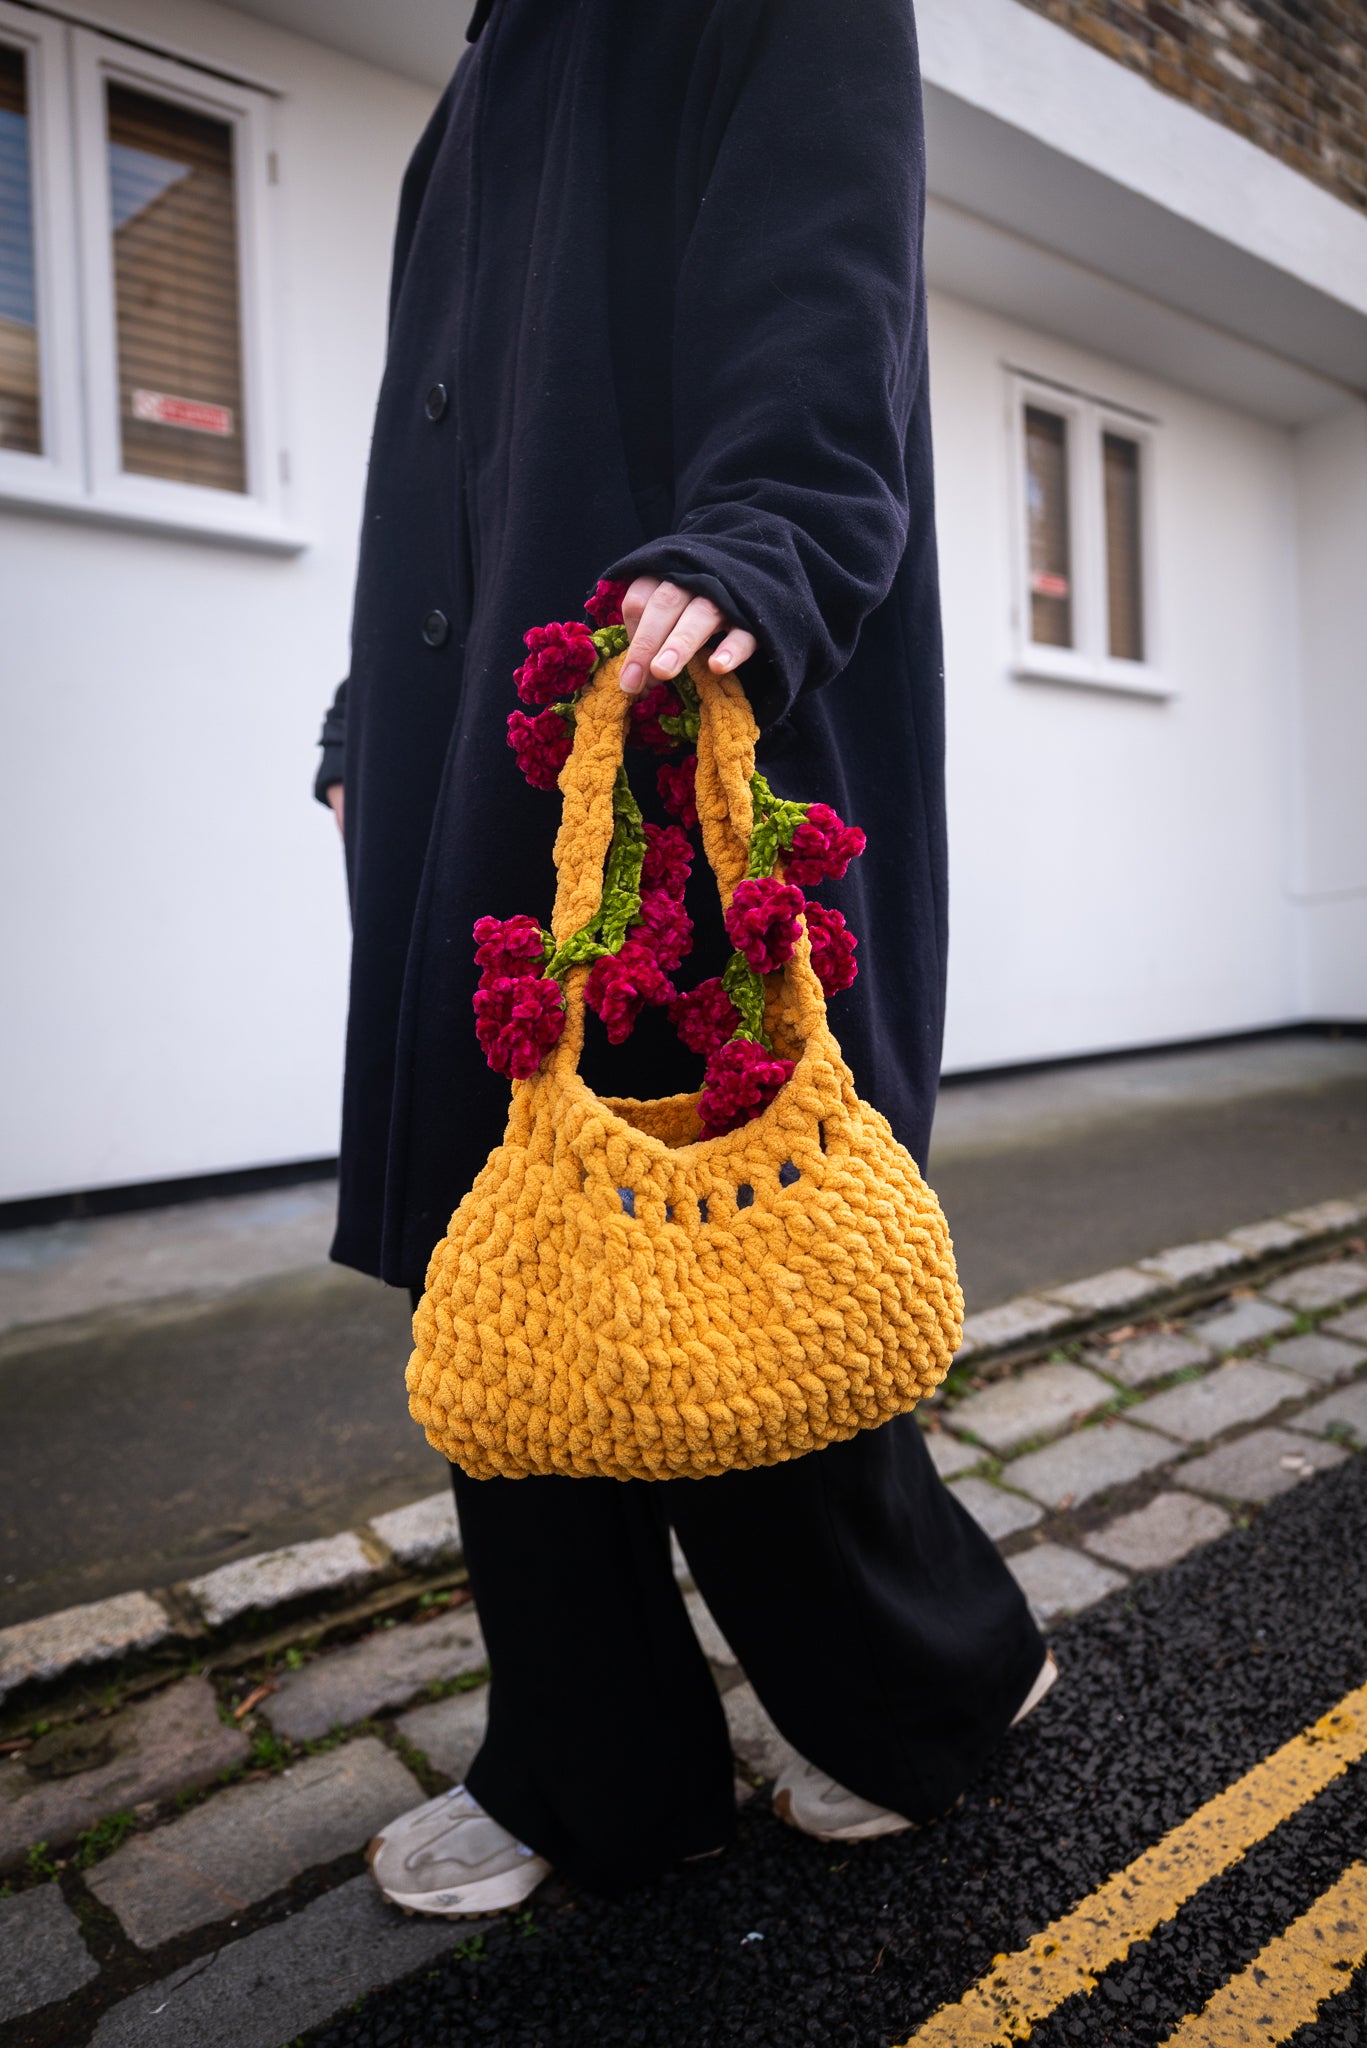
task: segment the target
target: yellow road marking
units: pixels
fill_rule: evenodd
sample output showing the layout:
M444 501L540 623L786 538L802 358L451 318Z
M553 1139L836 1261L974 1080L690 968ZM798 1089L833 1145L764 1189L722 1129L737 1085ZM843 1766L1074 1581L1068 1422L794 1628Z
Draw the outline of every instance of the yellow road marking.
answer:
M1166 2039L1163 2048L1274 2048L1315 2017L1324 2002L1347 1987L1353 1973L1367 1958L1367 1864L1356 1863L1303 1915L1261 1950L1256 1958L1217 1992L1198 2015L1187 2016Z
M1349 1693L1335 1708L1236 1781L1014 1954L996 1957L992 1969L955 2004L942 2006L902 2048L1003 2048L1028 2038L1034 2026L1073 1994L1094 1990L1099 1975L1167 1920L1209 1880L1226 1870L1367 1752L1367 1688Z

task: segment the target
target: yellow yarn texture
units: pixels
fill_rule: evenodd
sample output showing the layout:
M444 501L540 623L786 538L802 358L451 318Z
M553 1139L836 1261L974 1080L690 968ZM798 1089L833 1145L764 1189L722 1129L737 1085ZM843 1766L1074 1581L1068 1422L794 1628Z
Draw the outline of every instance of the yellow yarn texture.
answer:
M411 1411L433 1445L475 1478L560 1474L628 1479L700 1478L792 1459L908 1411L944 1378L961 1337L963 1306L948 1229L937 1199L881 1114L860 1100L832 1032L805 935L789 967L766 981L766 1029L796 1070L761 1116L731 1132L701 1141L694 1094L647 1102L597 1097L580 1078L586 968L569 973L566 1032L535 1077L514 1083L508 1128L432 1253L406 1377ZM578 707L574 749L559 778L565 806L555 850L558 885L552 928L557 945L596 912L612 827L612 783L622 758L630 701L617 685L622 657L603 664ZM696 794L705 849L726 905L747 864L756 727L739 680L714 677L699 660L689 665L702 701Z

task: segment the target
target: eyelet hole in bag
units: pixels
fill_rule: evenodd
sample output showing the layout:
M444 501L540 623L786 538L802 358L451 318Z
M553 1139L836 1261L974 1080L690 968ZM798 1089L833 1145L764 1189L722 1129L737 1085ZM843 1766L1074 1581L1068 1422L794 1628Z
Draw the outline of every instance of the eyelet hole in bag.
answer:
M827 1144L826 1129L824 1121L818 1121L817 1128L819 1146L824 1155L827 1151Z
M671 1223L674 1219L674 1204L666 1204L665 1209L665 1219L666 1223Z
M743 1209L753 1205L755 1197L754 1188L750 1183L738 1185L737 1192L737 1207Z
M800 1171L791 1160L787 1160L779 1167L778 1178L781 1186L790 1186L800 1179Z
M709 1211L707 1198L700 1198L698 1202L699 1219L701 1223L705 1225L709 1222Z
M618 1190L623 1210L628 1216L634 1218L636 1214L635 1192L629 1188L622 1188Z

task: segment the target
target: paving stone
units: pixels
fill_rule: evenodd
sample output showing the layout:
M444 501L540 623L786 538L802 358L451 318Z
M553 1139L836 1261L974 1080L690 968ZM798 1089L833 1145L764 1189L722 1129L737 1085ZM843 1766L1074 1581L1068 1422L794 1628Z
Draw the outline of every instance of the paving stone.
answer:
M1017 1297L997 1307L968 1316L965 1321L963 1339L959 1354L961 1358L989 1349L1004 1348L1046 1334L1074 1320L1073 1313L1060 1305L1029 1296Z
M1035 1525L1043 1518L1043 1510L1031 1501L980 1478L966 1478L953 1483L949 1489L993 1540L999 1541L1012 1534Z
M1309 1379L1327 1384L1351 1378L1358 1367L1367 1361L1367 1349L1325 1334L1322 1330L1303 1336L1290 1338L1271 1346L1265 1355L1268 1364L1296 1372Z
M722 1666L738 1666L739 1661L723 1634L699 1592L692 1590L685 1595L685 1604L700 1644L709 1659Z
M1266 1299L1302 1312L1313 1312L1353 1301L1357 1296L1367 1291L1367 1265L1355 1260L1341 1260L1304 1267L1282 1275L1263 1289Z
M278 1691L262 1703L261 1710L277 1732L301 1743L408 1702L430 1684L478 1670L487 1663L487 1653L475 1608L468 1604L433 1620L417 1621L382 1630L346 1648L332 1652L276 1679Z
M1151 1397L1129 1411L1130 1419L1193 1443L1210 1442L1232 1428L1262 1419L1284 1402L1310 1391L1306 1380L1255 1361L1238 1361L1218 1367L1204 1376Z
M1320 1234L1350 1228L1367 1217L1367 1199L1330 1200L1288 1213L1285 1220L1302 1228L1308 1234Z
M1194 1283L1250 1263L1250 1254L1235 1243L1221 1239L1197 1242L1172 1247L1137 1262L1140 1269L1171 1285Z
M1313 1234L1304 1224L1295 1222L1287 1217L1277 1217L1226 1232L1227 1240L1259 1258L1273 1252L1291 1249Z
M1136 1572L1163 1568L1228 1531L1232 1524L1226 1511L1214 1503L1183 1492L1163 1492L1143 1508L1120 1517L1083 1539L1086 1550Z
M59 1729L20 1756L0 1763L0 1871L15 1867L35 1841L61 1847L100 1818L147 1801L160 1801L211 1782L223 1771L245 1762L248 1746L245 1734L220 1722L213 1690L202 1676L187 1678L114 1716Z
M1133 1428L1127 1422L1115 1421L1078 1431L1045 1448L1016 1459L1003 1468L1003 1480L1049 1507L1078 1504L1110 1487L1126 1483L1177 1455L1179 1446L1154 1431Z
M1179 1467L1181 1482L1202 1492L1240 1501L1264 1501L1284 1492L1315 1471L1328 1469L1344 1460L1350 1454L1340 1446L1282 1428L1269 1428L1252 1433Z
M362 1584L378 1571L355 1532L345 1532L329 1538L306 1542L233 1562L189 1583L188 1590L211 1626L221 1626L250 1611L269 1608L307 1596L336 1591Z
M1076 1365L1064 1363L1034 1367L1013 1378L999 1381L959 1402L953 1411L954 1428L973 1435L1002 1453L1035 1437L1064 1429L1077 1417L1113 1398L1113 1389L1095 1374Z
M99 1974L99 1967L86 1948L75 1916L67 1906L57 1886L49 1883L0 1901L0 2023L65 1998Z
M780 1733L761 1704L749 1682L728 1689L722 1699L734 1754L754 1775L772 1780L798 1754Z
M1328 1334L1345 1340L1359 1341L1367 1345L1367 1302L1358 1307L1320 1324L1320 1334Z
M230 1786L187 1814L147 1834L136 1835L88 1874L87 1884L140 1948L151 1949L191 1929L223 1920L271 1896L305 1871L357 1850L394 1816L422 1802L422 1789L396 1756L374 1737L367 1737L321 1754L306 1757L272 1778Z
M462 1783L485 1737L489 1707L489 1686L483 1685L413 1709L395 1722L398 1733L426 1756L434 1768Z
M982 1461L984 1454L980 1447L965 1444L946 1430L925 1431L925 1441L933 1463L940 1477L947 1480L971 1469Z
M1095 1347L1087 1353L1087 1363L1128 1387L1138 1387L1181 1370L1204 1365L1212 1361L1216 1353L1210 1345L1182 1332L1155 1332L1125 1339L1105 1349Z
M1192 1319L1188 1326L1193 1336L1211 1345L1218 1353L1238 1350L1292 1327L1296 1317L1289 1311L1262 1300L1250 1298L1236 1301L1209 1316Z
M414 1569L432 1569L458 1561L461 1555L461 1538L452 1492L449 1486L431 1495L372 1519L368 1527L389 1547L397 1562Z
M1077 1613L1126 1583L1124 1575L1073 1549L1044 1542L1007 1559L1008 1566L1022 1588L1037 1620L1043 1624Z
M1343 1388L1312 1404L1290 1420L1289 1427L1318 1436L1333 1431L1347 1431L1359 1446L1367 1447L1367 1380Z
M1161 1284L1154 1275L1142 1272L1135 1267L1119 1267L1063 1286L1042 1291L1042 1298L1067 1305L1077 1313L1101 1313L1133 1307L1152 1298L1159 1290Z
M27 1681L52 1679L81 1666L110 1661L149 1648L167 1638L174 1632L165 1610L144 1592L135 1592L69 1608L0 1630L0 1700Z
M230 1942L127 1998L103 2015L90 2041L93 2048L276 2048L335 2016L364 1993L398 1980L442 1955L485 1923L403 1915L383 1902L368 1875L360 1875L314 1901L310 1906L240 1941Z

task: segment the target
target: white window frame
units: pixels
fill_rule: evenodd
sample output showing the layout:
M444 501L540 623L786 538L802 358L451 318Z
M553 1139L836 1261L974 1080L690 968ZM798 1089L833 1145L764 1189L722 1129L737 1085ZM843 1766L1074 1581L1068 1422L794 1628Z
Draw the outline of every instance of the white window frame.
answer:
M1161 670L1155 569L1158 423L1114 404L1031 374L1008 372L1013 561L1013 676L1022 681L1056 683L1169 700L1177 694ZM1062 649L1033 641L1032 635L1025 415L1030 406L1067 420L1071 604L1074 646ZM1108 431L1118 434L1139 448L1140 566L1145 656L1141 662L1118 658L1109 653L1103 438Z
M91 29L74 27L0 0L3 36L41 54L30 65L31 139L45 452L40 458L0 450L0 503L35 506L84 518L292 553L308 543L288 522L274 311L277 303L272 245L273 105L269 95L177 60L153 54ZM234 135L246 490L239 493L122 470L105 89L110 80L231 123Z

